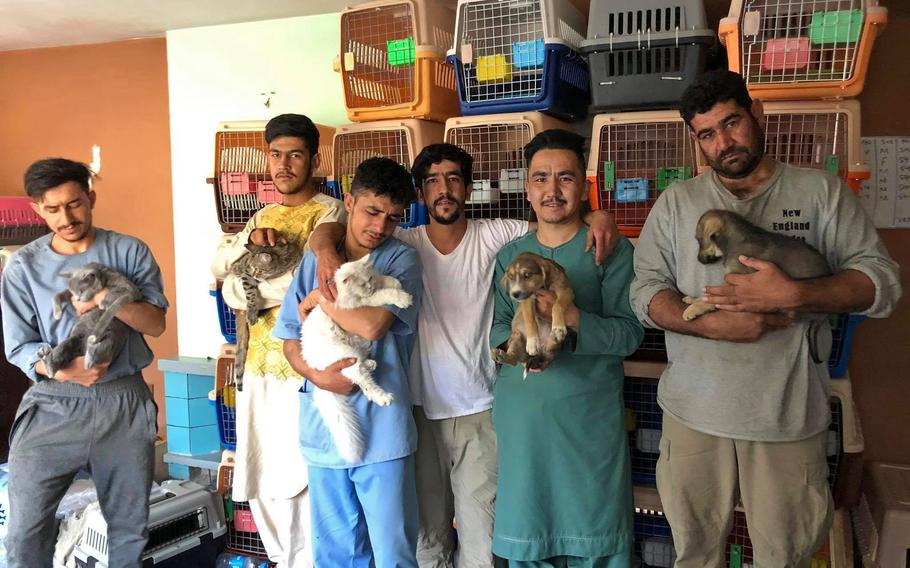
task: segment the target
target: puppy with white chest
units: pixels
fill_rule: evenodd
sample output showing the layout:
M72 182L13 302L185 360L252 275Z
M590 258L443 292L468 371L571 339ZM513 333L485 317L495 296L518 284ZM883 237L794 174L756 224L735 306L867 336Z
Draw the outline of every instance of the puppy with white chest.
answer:
M714 209L705 212L698 221L696 234L699 245L698 261L704 264L711 264L722 260L727 274L748 274L756 271L738 261L741 255L773 263L792 279L814 278L832 274L827 261L817 250L803 241L796 238L767 231L754 225L738 214L726 210ZM702 315L717 310L716 306L705 302L700 298L687 296L682 300L689 304L682 316L688 322Z
M519 303L512 322L512 332L505 351L497 348L491 350L492 357L497 363L511 365L524 364L525 368L544 370L560 351L567 334L565 315L574 300L574 293L564 269L557 263L533 253L523 252L511 262L501 280L500 284L510 297ZM541 290L551 290L556 296L549 321L537 315L535 293Z

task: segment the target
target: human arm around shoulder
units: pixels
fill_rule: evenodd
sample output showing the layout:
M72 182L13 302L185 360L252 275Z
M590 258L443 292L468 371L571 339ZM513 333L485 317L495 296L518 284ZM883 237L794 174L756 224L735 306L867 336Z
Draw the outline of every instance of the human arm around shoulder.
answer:
M604 261L615 249L620 240L621 236L612 213L605 210L589 211L584 215L583 221L589 228L587 235L585 252L589 252L593 246L595 250L595 265L600 266ZM528 232L537 231L537 222L530 222L528 226Z
M335 298L336 288L332 282L336 271L343 263L343 259L338 250L340 244L344 238L346 229L344 224L340 222L326 222L318 225L309 237L309 247L316 257L317 263L317 275L323 295L328 301L333 302Z
M852 192L839 180L833 180L832 196L818 213L815 222L819 224L820 248L825 254L834 274L830 276L803 280L793 280L773 264L756 259L741 257L742 263L757 270L749 275L727 275L725 285L706 288L706 301L716 304L720 310L734 312L761 312L788 311L818 313L859 313L872 317L886 317L892 313L902 293L898 267L886 250L873 224Z

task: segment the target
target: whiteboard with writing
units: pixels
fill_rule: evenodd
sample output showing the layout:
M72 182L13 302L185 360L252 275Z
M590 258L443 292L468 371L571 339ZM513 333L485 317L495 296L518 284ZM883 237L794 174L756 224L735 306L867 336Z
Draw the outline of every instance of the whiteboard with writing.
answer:
M864 159L870 168L870 178L862 182L859 198L877 228L910 228L910 137L863 137L862 142Z

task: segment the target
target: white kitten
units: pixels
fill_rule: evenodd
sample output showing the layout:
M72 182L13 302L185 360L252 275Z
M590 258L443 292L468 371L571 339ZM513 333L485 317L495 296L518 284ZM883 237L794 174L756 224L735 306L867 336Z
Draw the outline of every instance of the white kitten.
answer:
M301 328L302 357L311 368L321 370L344 358L357 358L356 364L342 370L342 374L350 379L369 400L381 406L388 406L394 397L377 385L370 373L376 368L376 361L368 359L371 342L347 332L333 322L319 306L308 315ZM395 278L381 275L373 270L366 254L362 259L344 264L336 271L335 280L337 291L335 306L340 308L375 307L386 305L394 305L400 308L410 307L412 300L411 295L402 290L400 282ZM313 400L333 438L340 455L350 464L362 459L364 448L364 437L353 405L349 396L339 395L316 388L313 394Z

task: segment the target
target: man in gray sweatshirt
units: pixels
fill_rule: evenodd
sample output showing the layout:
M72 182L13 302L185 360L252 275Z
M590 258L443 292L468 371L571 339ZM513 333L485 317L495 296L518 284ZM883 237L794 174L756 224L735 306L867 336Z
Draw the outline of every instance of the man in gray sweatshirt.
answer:
M901 294L897 264L888 255L864 209L839 178L822 172L790 166L765 155L762 103L752 100L740 75L724 71L705 74L684 92L680 113L713 170L668 188L656 202L644 226L635 254L635 274L630 297L634 311L646 326L665 329L669 363L659 382L658 401L665 414L656 479L665 513L671 525L679 568L722 566L734 507L742 499L757 566L803 566L824 540L832 519L833 501L827 485L826 432L829 422L829 377L826 363L832 340L828 324L810 338L808 314L857 312L873 317L888 317ZM733 210L763 228L803 239L824 254L834 275L815 279L794 281L772 263L742 257L740 261L758 271L744 276L725 277L722 263L706 265L697 262L696 222L707 209ZM682 320L684 296L703 296L720 309L689 322ZM809 341L815 341L821 363L812 358Z

